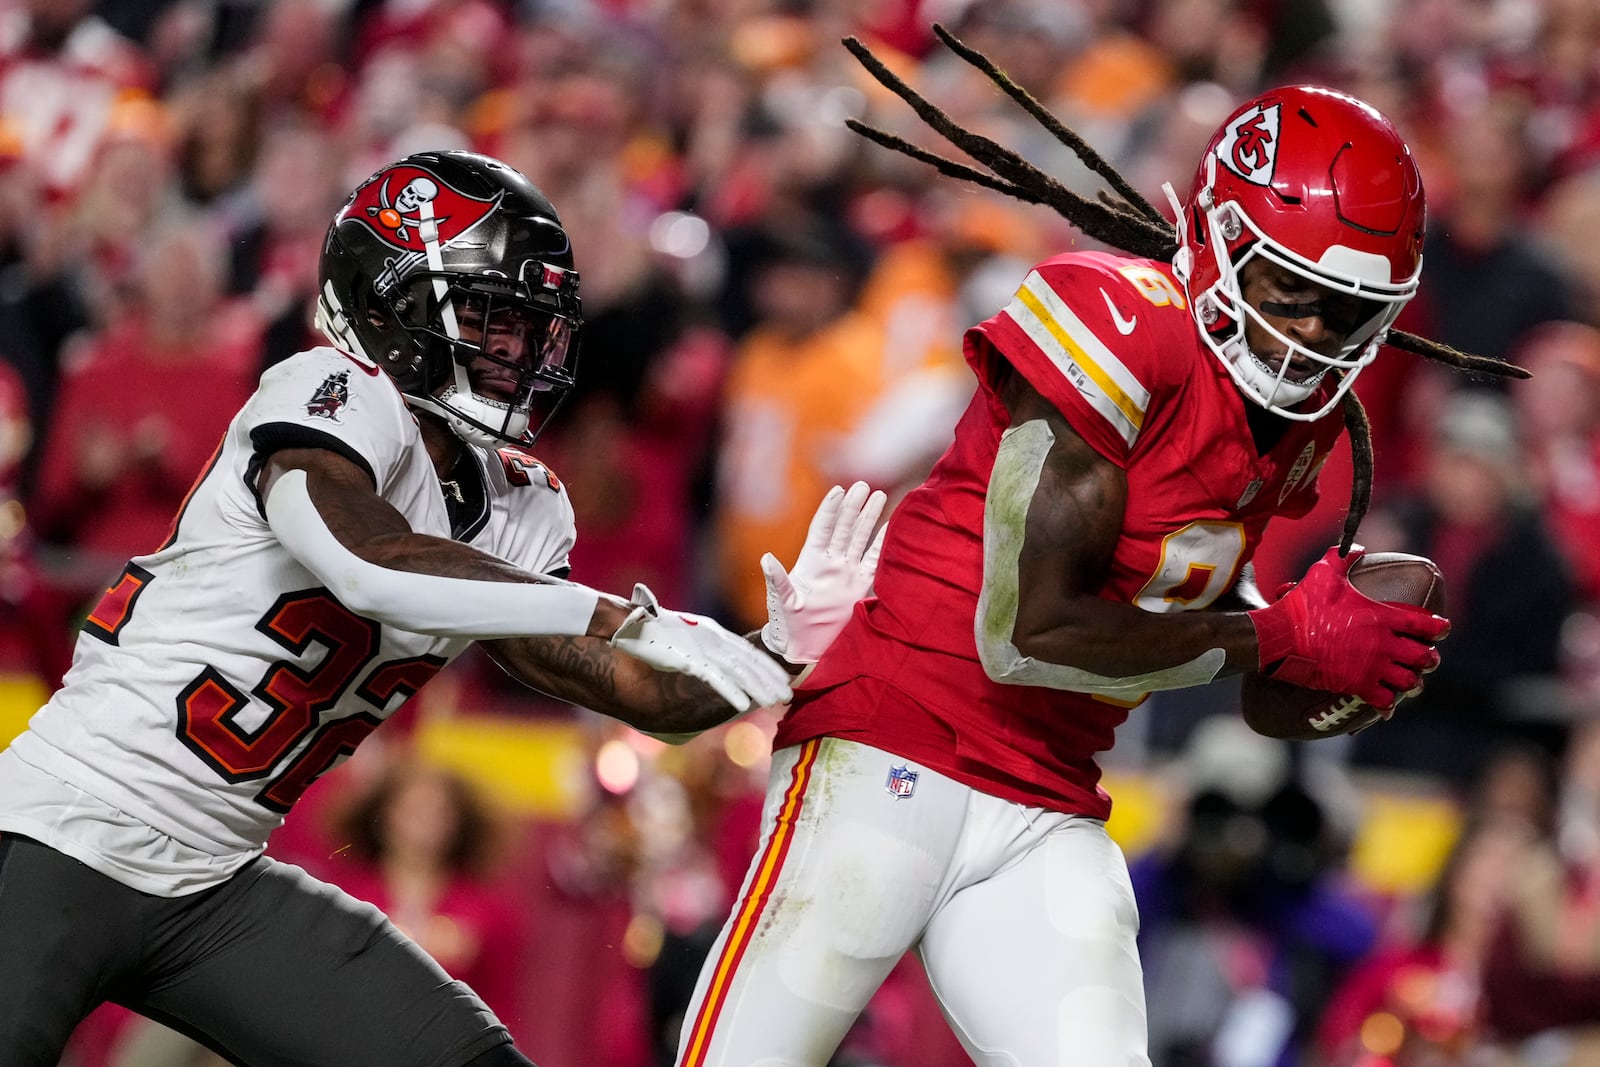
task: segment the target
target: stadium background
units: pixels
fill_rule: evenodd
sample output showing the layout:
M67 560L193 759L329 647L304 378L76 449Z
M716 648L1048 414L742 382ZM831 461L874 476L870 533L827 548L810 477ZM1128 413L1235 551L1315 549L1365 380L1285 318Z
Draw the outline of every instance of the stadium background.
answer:
M1600 702L1600 9L1589 0L549 0L0 0L0 741L17 733L63 671L77 619L126 557L159 543L177 503L261 369L306 344L320 235L345 191L381 164L422 148L471 147L507 158L551 195L574 237L588 325L578 393L537 452L567 484L579 514L574 577L616 591L644 579L667 601L752 624L761 616L760 548L791 559L822 487L861 476L887 489L915 484L942 445L969 382L957 351L961 329L1002 304L1030 261L1088 243L1048 211L932 176L844 129L852 115L932 145L931 137L837 43L853 33L952 115L1088 192L1097 185L1060 145L930 37L936 20L988 54L1159 202L1162 181L1186 189L1200 144L1236 101L1267 85L1313 80L1352 90L1393 117L1418 154L1431 200L1425 284L1401 326L1540 370L1525 386L1463 380L1389 351L1357 388L1374 419L1379 485L1364 542L1433 554L1450 580L1458 623L1432 700L1350 744L1289 748L1238 733L1229 685L1157 698L1136 713L1107 762L1115 834L1140 876L1155 1064L1600 1063L1580 1024L1600 1019L1600 780L1593 723ZM725 910L752 843L772 720L760 713L677 750L504 684L480 659L456 665L297 810L273 850L335 881L380 895L410 860L384 851L373 788L420 763L483 799L494 849L467 848L451 902L396 916L475 981L539 1063L647 1067L662 1059L705 941ZM874 1003L839 1063L964 1065L913 965L903 966ZM1458 893L1453 848L1487 828L1507 842L1500 867L1458 891L1484 913L1442 965L1383 973L1388 956L1435 944L1440 887ZM1348 495L1348 455L1325 469L1322 506L1280 532L1258 564L1268 590L1334 540ZM81 1067L202 1062L124 1014L105 1010L83 1028L70 1062ZM422 793L399 819L461 825L449 787ZM1535 950L1550 927L1565 950Z

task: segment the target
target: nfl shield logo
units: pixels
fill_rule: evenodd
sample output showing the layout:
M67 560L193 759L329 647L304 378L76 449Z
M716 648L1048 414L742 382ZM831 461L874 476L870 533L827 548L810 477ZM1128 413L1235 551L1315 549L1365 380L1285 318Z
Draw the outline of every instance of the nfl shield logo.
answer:
M911 797L914 792L919 773L911 770L905 765L891 767L889 771L886 786L887 791L898 799Z

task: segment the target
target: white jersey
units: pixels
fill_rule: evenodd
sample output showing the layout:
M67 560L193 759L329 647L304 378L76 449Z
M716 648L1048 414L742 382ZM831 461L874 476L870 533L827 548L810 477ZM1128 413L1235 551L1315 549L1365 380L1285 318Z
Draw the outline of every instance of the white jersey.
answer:
M0 828L36 838L139 890L172 896L215 885L263 850L269 835L312 780L347 757L362 739L471 642L403 632L351 613L282 547L267 524L254 482L264 458L278 448L312 446L334 450L369 472L379 494L403 514L414 531L461 540L529 571L564 576L575 535L573 513L563 486L525 451L470 447L442 486L414 418L387 374L334 348L317 348L272 367L233 423L158 551L133 559L87 619L64 684L0 758Z

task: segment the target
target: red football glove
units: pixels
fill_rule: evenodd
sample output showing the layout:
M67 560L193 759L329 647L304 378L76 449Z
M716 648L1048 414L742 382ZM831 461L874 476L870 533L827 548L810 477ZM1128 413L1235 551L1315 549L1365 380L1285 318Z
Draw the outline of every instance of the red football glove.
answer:
M1374 601L1356 590L1347 579L1348 570L1364 552L1358 545L1344 558L1332 547L1279 601L1248 613L1257 631L1262 674L1280 681L1309 688L1355 695L1379 710L1392 708L1399 696L1421 686L1422 676L1437 667L1440 657L1433 645L1448 633L1449 621L1418 607Z

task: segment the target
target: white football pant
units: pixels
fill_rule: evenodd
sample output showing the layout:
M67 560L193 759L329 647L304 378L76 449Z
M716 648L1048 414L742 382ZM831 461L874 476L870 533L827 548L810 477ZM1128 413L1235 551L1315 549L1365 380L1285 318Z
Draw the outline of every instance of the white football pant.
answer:
M1135 940L1139 921L1124 857L1100 822L1001 800L883 751L850 741L829 737L775 752L757 852L733 912L700 974L680 1039L678 1067L823 1067L880 984L908 948L917 950L942 1009L963 1046L981 1067L1148 1067L1144 993Z

